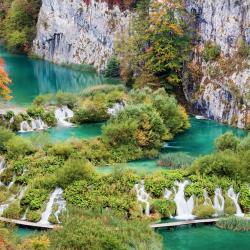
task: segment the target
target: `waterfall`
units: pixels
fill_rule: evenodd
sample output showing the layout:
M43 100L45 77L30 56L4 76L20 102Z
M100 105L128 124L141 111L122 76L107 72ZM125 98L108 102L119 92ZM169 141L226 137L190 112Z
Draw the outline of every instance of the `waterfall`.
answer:
M177 210L177 216L174 218L184 220L194 219L194 217L196 216L192 215L192 213L194 206L194 198L193 194L186 202L184 190L185 192L185 188L189 183L189 181L185 180L184 182L180 182L176 181L174 185L178 186L178 191L177 193L175 189L175 195L174 200L176 204Z
M146 204L145 215L148 216L150 215L150 213L149 194L147 194L145 190L144 181L142 180L139 184L135 184L135 190L137 195L137 199L138 201Z
M28 122L26 121L22 121L20 124L20 131L18 131L22 133L25 132L29 132L33 131Z
M10 189L13 185L15 182L16 176L14 174L12 181L8 184L7 189Z
M107 113L112 116L115 116L124 109L125 105L125 103L123 102L119 102L121 103L116 103L110 108L108 108Z
M172 191L168 189L165 189L164 196L165 199L169 200L172 193Z
M62 194L62 192L63 192L61 188L56 188L52 194L50 195L49 202L48 202L45 210L42 214L41 219L38 223L43 224L49 224L49 217L51 214L54 202L54 201L58 196Z
M62 197L63 190L60 191L62 192L58 194L58 198L57 199L56 204L58 204L58 208L56 212L54 214L56 218L58 223L60 223L59 216L62 211L66 209L66 202Z
M241 209L239 204L238 201L240 193L237 193L237 195L234 191L233 187L231 186L228 190L227 194L228 196L233 202L236 208L236 213L235 215L239 217L243 217L244 215L244 214Z
M67 106L63 106L61 107L56 109L55 112L55 116L57 120L58 125L61 126L67 127L71 127L74 125L68 121L69 119L73 117L74 114L72 110L70 110Z
M29 125L28 121L22 121L20 124L20 131L18 132L29 132L37 130L44 130L48 129L48 125L47 124L43 122L41 118L37 118L35 119L31 119L31 121Z
M3 174L1 173L5 170L6 166L5 161L3 158L0 158L0 174Z
M32 130L44 130L48 129L48 128L47 124L44 123L41 118L36 118L38 119L33 119L31 120L31 124Z
M204 201L203 205L208 205L212 204L212 202L209 196L208 195L207 191L205 190L204 189L203 198L204 196Z
M6 203L1 205L0 206L0 216L3 214L4 210L8 208L8 207L15 199L15 195L11 195L8 199Z
M225 201L220 188L216 188L215 192L214 201L213 208L217 211L215 215L218 216L218 214L222 214L224 211L224 205Z

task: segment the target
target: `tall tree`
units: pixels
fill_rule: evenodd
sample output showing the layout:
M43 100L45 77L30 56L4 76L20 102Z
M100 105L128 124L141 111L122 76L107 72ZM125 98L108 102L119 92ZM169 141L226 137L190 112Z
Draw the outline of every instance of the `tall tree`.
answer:
M10 90L8 85L11 83L11 80L8 75L4 68L4 62L2 58L0 58L0 98L3 98L5 100L10 100L12 98L10 94L11 91Z

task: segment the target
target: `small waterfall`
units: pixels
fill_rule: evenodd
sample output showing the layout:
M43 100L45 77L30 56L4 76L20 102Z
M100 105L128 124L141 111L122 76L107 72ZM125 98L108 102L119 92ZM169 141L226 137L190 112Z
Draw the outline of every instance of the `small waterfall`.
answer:
M2 158L0 158L0 174L2 174L6 167L5 160Z
M236 208L236 213L235 215L239 217L243 217L244 215L244 214L241 209L239 204L238 201L240 193L237 193L237 195L234 191L233 187L231 186L228 190L227 194L228 196L233 202Z
M28 121L22 121L20 124L20 131L18 132L31 132L37 130L44 130L48 129L48 125L47 124L43 122L41 118L37 118L35 119L31 119L31 121L29 125Z
M28 208L27 208L24 213L22 217L21 216L21 220L25 221L27 218L26 217L28 210Z
M41 118L36 118L38 119L33 119L31 120L31 124L32 130L44 130L48 129L48 128L47 124L43 122Z
M168 189L165 189L164 196L165 199L169 200L172 193L172 191Z
M224 210L224 206L225 202L224 198L222 194L222 192L220 188L216 188L215 192L214 201L213 208L217 211L215 215L218 216L218 214L223 214Z
M148 216L150 215L150 213L149 194L146 193L144 185L144 181L142 180L139 184L135 184L135 190L137 195L137 199L138 201L146 204L145 215Z
M56 109L55 112L55 116L57 120L58 125L61 126L67 127L71 127L74 125L68 121L68 120L74 116L74 114L72 110L70 110L67 106L63 106L61 107Z
M25 132L29 132L33 131L30 125L29 125L28 121L22 121L20 124L20 131L18 132L24 133Z
M185 220L194 219L194 217L196 216L192 215L192 213L194 206L194 198L193 194L186 202L184 190L185 192L185 188L189 183L189 181L185 180L184 182L180 182L176 181L174 185L178 186L178 191L177 193L175 189L175 195L174 200L176 204L177 210L177 216L175 217L176 219Z
M57 199L56 204L58 204L58 208L56 212L54 214L56 218L58 223L60 223L59 216L60 215L62 211L66 209L66 202L62 197L63 190L62 189L60 194L59 192L58 195Z
M11 182L8 184L7 189L9 189L14 185L16 178L16 176L14 175Z
M107 113L112 116L115 116L124 109L125 105L125 103L123 102L119 102L121 103L116 103L110 108L108 108Z
M205 190L204 189L203 198L204 196L204 201L203 205L208 205L212 204L212 202L209 196L208 195L207 191Z
M62 194L62 189L60 188L56 188L50 196L49 201L47 204L45 211L42 213L41 220L37 223L44 224L49 224L49 217L51 214L54 202L54 201L58 196Z
M11 195L8 199L6 203L1 205L0 206L0 216L3 214L4 210L8 208L8 207L15 199L15 195Z

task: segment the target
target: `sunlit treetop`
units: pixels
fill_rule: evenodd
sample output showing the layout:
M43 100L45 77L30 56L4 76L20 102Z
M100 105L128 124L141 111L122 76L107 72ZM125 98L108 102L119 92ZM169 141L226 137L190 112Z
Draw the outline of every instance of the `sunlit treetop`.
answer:
M0 98L3 98L5 100L9 100L13 97L10 94L9 84L11 83L11 80L8 75L4 68L4 62L2 58L0 58Z

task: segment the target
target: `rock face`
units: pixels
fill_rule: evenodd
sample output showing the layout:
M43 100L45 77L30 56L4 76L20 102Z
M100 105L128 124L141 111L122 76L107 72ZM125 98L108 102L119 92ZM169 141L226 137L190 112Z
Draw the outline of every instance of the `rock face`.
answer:
M37 26L37 35L33 43L33 52L41 58L57 63L68 64L91 64L99 71L104 69L108 59L113 54L114 42L116 34L122 32L127 26L129 22L130 14L128 11L121 12L119 8L115 6L111 10L105 2L95 2L95 0L90 0L88 5L82 0L42 0L42 6L40 10Z
M203 115L213 119L233 125L241 128L249 126L250 122L250 113L249 109L250 103L250 61L246 58L238 58L237 55L239 48L240 39L250 46L250 0L186 0L186 7L189 13L193 15L195 19L195 25L200 37L196 49L193 63L201 65L201 77L199 81L187 82L184 85L184 90L187 100L192 103L192 107ZM201 58L199 52L208 40L221 47L221 59L216 62L207 63Z

